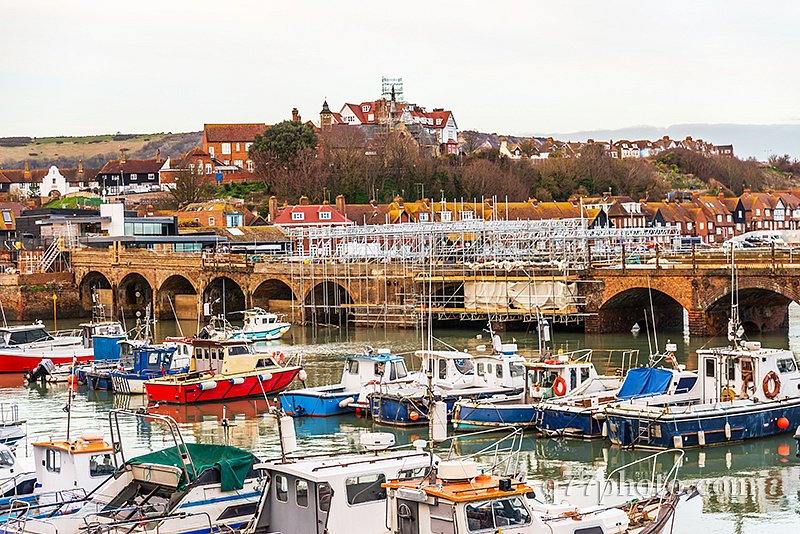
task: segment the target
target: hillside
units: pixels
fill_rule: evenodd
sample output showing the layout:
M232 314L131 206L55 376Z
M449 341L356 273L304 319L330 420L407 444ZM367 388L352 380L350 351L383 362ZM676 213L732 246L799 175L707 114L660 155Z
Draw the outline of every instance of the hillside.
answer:
M0 138L0 168L10 169L23 167L27 159L31 168L45 168L55 164L61 167L75 167L80 159L86 167L101 167L107 161L118 157L120 149L126 149L128 157L132 159L144 159L154 157L157 149L161 150L162 157L176 157L202 143L202 132L189 132L187 133L123 134L86 136L80 137Z

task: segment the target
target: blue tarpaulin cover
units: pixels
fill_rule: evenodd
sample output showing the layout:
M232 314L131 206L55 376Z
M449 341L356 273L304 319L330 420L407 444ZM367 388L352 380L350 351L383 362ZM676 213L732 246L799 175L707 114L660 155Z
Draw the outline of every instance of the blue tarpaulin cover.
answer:
M642 396L660 394L665 393L673 376L671 371L665 369L645 367L643 368L635 368L628 371L616 399L623 400Z

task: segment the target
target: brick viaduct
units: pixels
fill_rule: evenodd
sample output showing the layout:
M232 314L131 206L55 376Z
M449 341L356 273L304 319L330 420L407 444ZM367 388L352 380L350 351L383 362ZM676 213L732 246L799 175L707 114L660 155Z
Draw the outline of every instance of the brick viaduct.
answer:
M182 318L194 318L205 303L211 303L213 313L236 310L258 306L286 313L297 323L311 320L310 314L319 314L318 322L337 322L346 314L361 313L370 307L382 308L386 303L400 307L414 282L409 274L391 265L368 265L344 266L326 263L306 264L297 261L266 263L248 263L241 257L210 258L194 254L161 254L144 250L127 250L113 247L108 250L91 249L72 252L72 266L84 309L90 309L92 290L105 290L106 303L116 311L122 308L126 314L142 310L151 301L158 316L172 317L174 307ZM597 333L627 331L637 322L644 328L645 312L652 308L658 328L681 327L687 314L690 335L717 335L725 333L731 298L731 270L723 265L674 265L665 266L642 265L625 269L590 269L578 275L586 332ZM764 264L739 264L739 301L742 319L747 330L770 331L788 327L788 304L800 301L800 263Z

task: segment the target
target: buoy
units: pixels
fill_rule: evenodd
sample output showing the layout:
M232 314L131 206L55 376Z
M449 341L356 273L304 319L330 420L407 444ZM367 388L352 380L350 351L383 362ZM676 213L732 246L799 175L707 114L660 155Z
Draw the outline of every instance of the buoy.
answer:
M782 417L777 420L777 424L778 428L782 430L786 430L789 426L789 424L790 424L788 419L784 417Z
M680 435L675 435L673 438L673 443L674 447L679 449L683 448L683 443L682 436Z
M338 404L339 408L345 408L355 401L356 400L352 397L348 397L346 398L341 400Z
M706 445L705 435L704 431L700 430L702 431L698 431L698 445L702 447Z
M727 421L725 424L724 430L726 439L730 440L731 438L731 428L729 423Z
M411 411L409 414L409 418L413 421L417 421L419 418L420 414L416 411Z
M298 374L298 377L301 382L305 382L308 378L307 372L303 369L301 369Z
M272 374L270 373L265 373L267 374L259 375L259 380L262 381L268 381L272 379Z
M197 388L201 391L206 391L211 390L217 387L217 385L216 381L212 380L211 381L207 381L199 383Z
M240 377L236 378L234 378L230 379L231 386L232 385L240 385L244 383L244 378Z
M608 436L608 429L607 422L603 422L601 430L601 434L603 438L609 437Z

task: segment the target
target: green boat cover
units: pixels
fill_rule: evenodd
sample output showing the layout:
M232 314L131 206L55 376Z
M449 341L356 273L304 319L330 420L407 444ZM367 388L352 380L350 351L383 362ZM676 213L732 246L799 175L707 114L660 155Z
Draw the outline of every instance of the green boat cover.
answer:
M220 445L187 443L186 446L198 476L205 470L209 468L217 470L220 475L222 492L243 489L245 478L256 459L254 455L236 447ZM126 463L134 465L152 464L177 467L183 470L178 489L182 490L194 480L190 473L185 469L176 446L132 458Z

